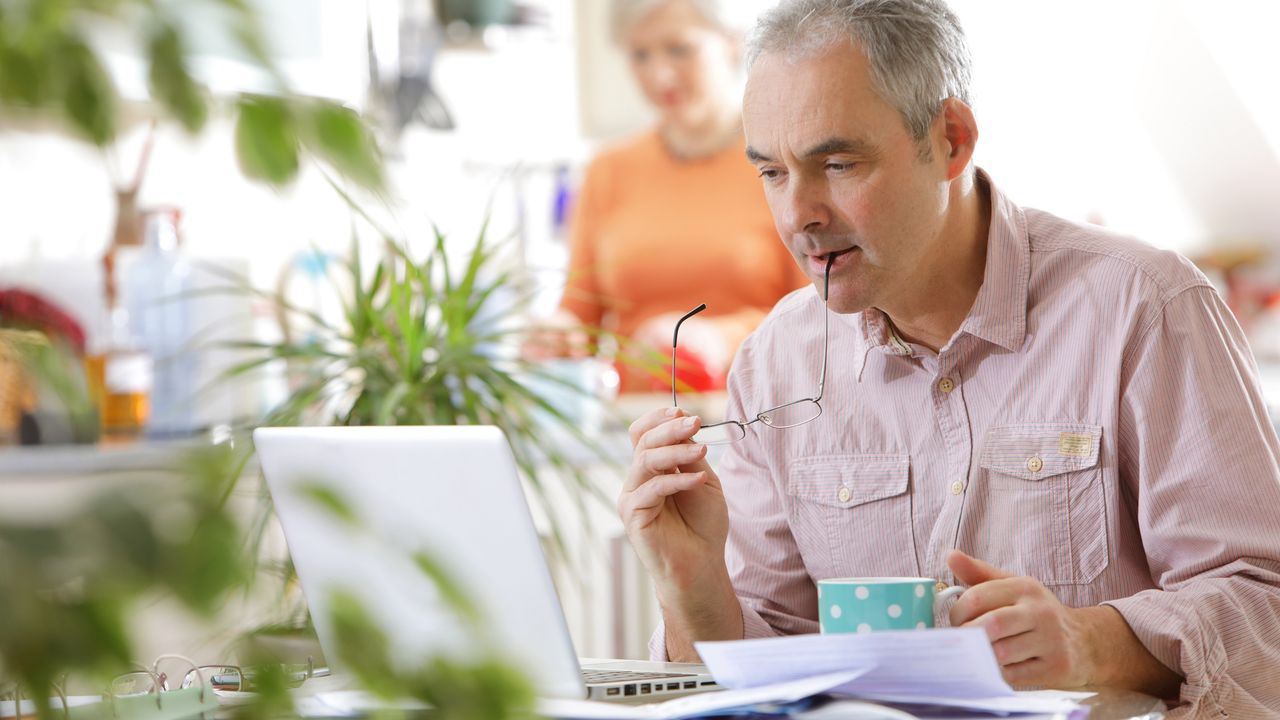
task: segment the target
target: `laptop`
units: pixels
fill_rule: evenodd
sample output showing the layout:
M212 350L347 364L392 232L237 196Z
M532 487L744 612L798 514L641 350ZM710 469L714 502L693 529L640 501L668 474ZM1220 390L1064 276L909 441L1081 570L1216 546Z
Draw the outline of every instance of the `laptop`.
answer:
M507 441L500 428L485 426L434 426L430 427L361 427L261 428L253 432L256 449L321 645L332 669L341 672L329 607L336 591L354 596L389 636L393 661L413 667L442 652L464 657L478 653L475 631L465 626L412 558L422 552L454 579L480 612L485 642L526 673L542 697L626 700L718 689L703 665L619 660L579 663ZM317 497L337 497L357 522L349 523Z

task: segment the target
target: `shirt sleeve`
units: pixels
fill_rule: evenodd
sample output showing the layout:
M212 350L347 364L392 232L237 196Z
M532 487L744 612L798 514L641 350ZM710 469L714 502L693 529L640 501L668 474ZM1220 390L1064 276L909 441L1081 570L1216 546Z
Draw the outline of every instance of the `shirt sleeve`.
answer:
M1134 508L1153 580L1159 588L1105 603L1119 610L1142 643L1157 659L1184 677L1179 699L1195 717L1264 717L1280 712L1280 491L1279 446L1261 394L1256 367L1239 326L1213 288L1198 285L1174 294L1139 335L1124 358L1119 423L1119 459L1122 501Z
M792 534L779 485L773 481L773 472L765 459L772 450L762 442L760 433L751 433L741 441L730 445L715 468L725 493L730 523L726 549L726 564L742 611L744 639L818 632L816 586L804 565ZM748 417L744 408L758 404L754 391L753 356L758 333L745 341L736 358L729 377L726 418ZM666 661L665 627L661 622L649 641L650 659Z

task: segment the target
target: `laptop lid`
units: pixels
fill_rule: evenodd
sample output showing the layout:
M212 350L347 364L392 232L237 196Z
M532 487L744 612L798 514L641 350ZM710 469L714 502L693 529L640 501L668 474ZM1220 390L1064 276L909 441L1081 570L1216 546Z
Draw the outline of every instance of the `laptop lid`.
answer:
M500 428L485 426L436 426L428 427L360 427L260 428L253 433L257 451L321 644L331 665L339 667L329 609L334 590L354 595L389 636L394 660L414 667L439 652L465 656L478 650L475 637L448 607L432 582L413 562L414 553L424 552L454 579L479 610L492 644L528 675L542 695L581 699L586 693L559 600L528 509L511 451ZM316 486L339 498L357 519L357 525L348 524L316 498Z

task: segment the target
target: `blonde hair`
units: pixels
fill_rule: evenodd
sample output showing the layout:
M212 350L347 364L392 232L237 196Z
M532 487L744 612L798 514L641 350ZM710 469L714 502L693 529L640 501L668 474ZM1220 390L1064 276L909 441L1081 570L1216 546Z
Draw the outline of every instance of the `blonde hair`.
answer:
M610 10L610 26L612 38L620 44L624 41L627 32L634 22L647 13L658 7L677 0L612 0ZM741 34L743 29L740 19L731 11L731 0L685 0L712 27L729 36Z

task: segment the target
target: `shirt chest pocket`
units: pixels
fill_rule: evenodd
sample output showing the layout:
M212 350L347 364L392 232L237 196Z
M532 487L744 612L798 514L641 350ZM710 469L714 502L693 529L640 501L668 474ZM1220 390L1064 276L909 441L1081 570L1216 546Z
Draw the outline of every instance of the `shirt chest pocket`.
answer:
M814 578L852 576L901 576L918 574L911 524L911 505L909 492L910 464L907 454L842 454L798 458L791 463L787 481L789 523L806 567Z
M993 427L987 433L980 458L981 471L980 482L985 491L980 502L970 509L970 516L981 529L975 535L975 552L993 564L1036 578L1047 585L1085 584L1093 581L1108 565L1108 547L1105 487L1098 459L1102 437L1102 426L1076 423L1036 423Z

